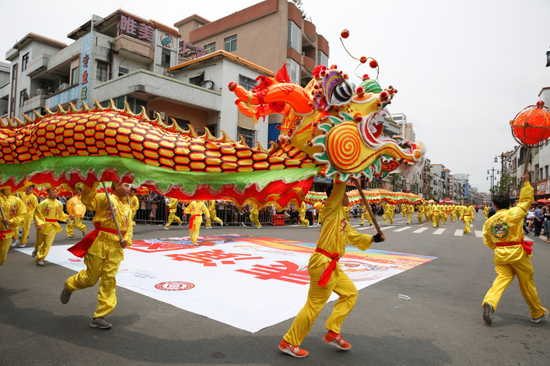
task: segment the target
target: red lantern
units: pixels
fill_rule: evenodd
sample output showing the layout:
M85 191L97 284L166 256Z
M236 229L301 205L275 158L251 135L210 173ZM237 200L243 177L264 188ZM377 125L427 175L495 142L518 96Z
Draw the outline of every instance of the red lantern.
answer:
M540 147L550 136L550 114L547 107L544 106L544 102L540 101L534 106L529 106L516 115L513 121L510 122L512 133L517 142L526 147Z

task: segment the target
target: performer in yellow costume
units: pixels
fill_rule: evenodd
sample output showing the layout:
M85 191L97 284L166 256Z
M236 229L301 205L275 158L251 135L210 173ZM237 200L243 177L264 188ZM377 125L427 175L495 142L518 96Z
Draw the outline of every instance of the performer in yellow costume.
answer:
M468 203L464 210L463 219L463 220L465 224L464 233L466 234L470 234L471 232L470 228L470 224L473 219L474 210L473 206L469 203Z
M351 244L362 250L367 250L371 245L373 241L378 242L386 239L383 235L378 234L373 237L367 234L360 234L351 227L344 216L344 209L348 204L348 199L345 193L346 183L336 183L327 190L327 198L324 211L324 221L315 252L311 255L308 266L310 281L308 296L305 306L299 312L288 331L279 345L280 350L294 357L306 357L309 353L299 347L332 293L338 294L339 298L326 322L325 327L328 331L324 338L325 342L344 350L350 349L351 345L344 341L340 333L342 324L356 303L358 293L355 286L348 276L338 265L338 260L344 255L346 244Z
M21 192L18 197L22 200L26 207L27 213L25 218L21 225L22 230L21 239L18 239L14 242L12 242L12 246L20 245L18 247L25 247L27 242L30 231L30 225L34 218L34 210L38 205L38 201L37 197L33 194L34 188L34 184L25 188L25 192ZM14 237L18 236L19 230L19 226L14 229Z
M457 211L457 207L454 203L450 208L450 221L453 222L455 221Z
M215 200L210 200L208 208L210 215L206 222L205 226L209 229L212 227L211 223L212 221L216 222L220 224L220 226L223 226L223 221L219 218L217 217L216 208L216 204Z
M252 203L250 204L251 208L249 216L250 221L255 225L258 229L262 227L262 226L259 221L259 211L258 207L256 203Z
M448 210L448 206L445 204L441 205L440 206L440 217L441 223L445 224L447 222Z
M409 204L405 204L404 206L406 210L406 213L405 213L408 219L407 224L408 226L412 221L412 213L414 212L414 208L413 206Z
M389 203L386 203L384 206L384 210L383 219L386 224L388 222L388 218L390 221L392 225L393 223L393 217L395 208L396 207Z
M184 213L191 215L189 224L190 234L190 238L193 244L196 245L198 240L200 229L202 222L202 214L203 212L208 219L210 217L209 212L204 203L200 201L193 201L185 208Z
M76 228L81 231L83 236L86 234L87 228L82 222L86 209L86 208L82 202L81 203L82 189L77 187L76 191L76 195L67 201L66 206L67 211L70 217L68 223L66 227L67 234L69 238L74 238L74 229Z
M483 210L483 211L485 215L485 216L486 221L489 217L490 207L486 205Z
M48 195L47 199L43 200L35 209L34 217L36 230L36 240L32 257L36 257L36 263L39 267L45 265L44 261L48 254L56 234L62 231L58 221L66 221L69 219L69 215L65 214L63 210L63 205L57 198L57 189L47 189Z
M10 195L11 189L8 187L0 187L0 203L3 214L2 222L0 224L0 266L4 264L15 232L15 229L21 225L25 219L27 211L25 203L17 197Z
M418 204L417 207L417 218L420 225L422 222L422 217L424 213L425 206L422 204Z
M325 205L321 202L317 202L314 204L314 208L318 211L318 220L317 218L318 225L322 225L323 219L323 212Z
M528 172L522 176L524 184L521 190L518 205L510 209L510 199L506 196L498 195L493 198L493 203L497 212L484 223L483 230L483 241L490 248L494 250L495 269L497 276L491 288L487 293L482 303L483 309L483 319L487 325L491 325L493 321L493 312L497 310L499 301L503 293L517 276L521 292L530 310L531 322L538 323L549 315L549 310L542 307L534 282L534 270L530 259L532 242L524 242L523 220L534 199L534 190L529 181Z
M361 224L359 225L363 226L365 221L365 217L368 220L369 224L369 226L372 226L372 220L368 211L367 207L363 204L361 206L362 211L361 218Z
M93 221L95 229L86 235L77 245L83 245L87 248L84 257L84 262L86 269L67 279L60 297L62 303L66 304L74 291L92 287L100 280L99 286L97 306L90 326L105 329L111 328L111 324L106 321L105 317L115 309L117 303L116 292L116 275L121 262L124 258L124 248L132 245L131 241L133 234L132 211L130 205L124 201L130 188L127 183L113 183L112 187L113 193L107 197L105 193L97 193L97 181L91 188L84 185L82 200L88 210L96 211ZM123 240L120 239L114 219L117 223ZM108 199L110 200L114 214L113 218Z
M178 201L178 199L174 198L169 198L169 205L168 203L169 215L167 221L167 222L164 228L165 230L169 230L169 228L174 219L181 227L182 221L180 218L176 216Z
M309 222L306 218L306 206L305 202L302 202L302 203L298 211L299 211L299 219L301 223L304 228L307 228L309 224Z
M425 219L427 223L431 221L432 221L432 217L433 205L431 204L426 204L424 207L424 213Z
M129 198L129 203L132 213L131 220L134 227L136 224L134 219L138 210L140 206L139 200L137 196L136 197L137 190L136 188L132 188L130 189Z
M432 215L432 219L433 227L439 227L440 221L440 209L439 205L434 204L432 207L431 213Z

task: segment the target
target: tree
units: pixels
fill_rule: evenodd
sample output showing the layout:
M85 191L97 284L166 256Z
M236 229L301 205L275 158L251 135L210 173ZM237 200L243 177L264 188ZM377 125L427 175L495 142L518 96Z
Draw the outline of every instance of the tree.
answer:
M302 4L302 0L291 0L297 7L300 11L302 14L302 19L305 19L307 15L306 14L302 8L303 2Z

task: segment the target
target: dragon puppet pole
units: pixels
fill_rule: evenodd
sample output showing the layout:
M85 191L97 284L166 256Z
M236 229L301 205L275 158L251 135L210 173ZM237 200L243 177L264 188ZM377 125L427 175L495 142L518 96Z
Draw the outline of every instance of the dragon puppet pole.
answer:
M124 240L123 239L115 214L113 208L109 193L108 194L107 188L105 184L105 182L102 182L107 199L110 209L119 237L120 241Z
M5 216L1 203L0 206L0 213L2 217L3 222L6 219ZM9 229L9 228L4 222L4 226L5 226L8 231Z
M374 214L370 205L367 201L359 182L355 177L352 177L353 180L361 196L362 200L368 211L370 216L372 219L375 227L377 231L382 236L382 232L377 222L376 217Z

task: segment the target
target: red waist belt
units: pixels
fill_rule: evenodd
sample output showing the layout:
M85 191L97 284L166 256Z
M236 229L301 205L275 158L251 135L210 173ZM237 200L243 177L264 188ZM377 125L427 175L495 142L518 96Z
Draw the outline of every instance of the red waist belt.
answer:
M524 249L528 255L531 255L533 242L529 241L526 241L522 239L522 241L520 242L512 242L496 243L497 248L498 247L502 247L516 245L521 245Z
M202 214L198 214L196 215L192 215L189 222L189 229L192 229L194 222L196 217L202 216Z
M6 231L0 231L0 241L4 240L6 238L6 234L8 234L12 233L12 230L8 230Z
M324 287L328 282L332 274L336 267L336 265L339 260L339 253L331 254L322 249L318 247L317 247L315 251L316 252L320 253L332 259L331 263L329 265L323 272L320 279L319 278L318 286Z
M99 234L100 231L109 232L109 233L118 234L117 230L109 228L101 227L100 228L99 223L94 223L95 230L92 231L85 236L76 244L68 249L71 253L78 257L83 258Z
M45 219L46 222L56 223L59 221L56 219Z

